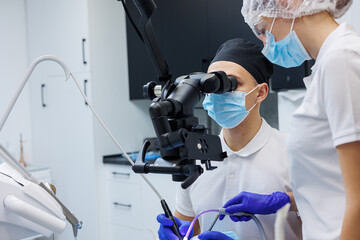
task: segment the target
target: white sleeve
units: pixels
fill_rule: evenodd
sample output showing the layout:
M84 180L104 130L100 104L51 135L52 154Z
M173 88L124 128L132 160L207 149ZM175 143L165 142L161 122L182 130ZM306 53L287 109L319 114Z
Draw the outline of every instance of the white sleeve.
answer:
M191 217L195 217L196 215L193 209L193 208L190 196L189 195L189 191L190 187L187 189L182 189L180 185L182 184L177 184L176 195L176 210L181 214L185 216Z
M329 123L335 147L347 143L356 141L360 141L360 56L357 52L347 49L343 49L334 51L328 54L323 65L322 73L323 77L321 84L323 91L322 95L325 110Z

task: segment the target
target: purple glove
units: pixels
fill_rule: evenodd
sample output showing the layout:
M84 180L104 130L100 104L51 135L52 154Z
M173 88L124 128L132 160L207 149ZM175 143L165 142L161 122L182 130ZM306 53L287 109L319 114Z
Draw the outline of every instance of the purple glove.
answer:
M229 237L226 235L220 232L212 231L208 231L203 233L199 235L198 234L198 239L201 240L233 240L233 238Z
M248 192L242 192L236 196L228 201L223 207L226 213L230 213L231 214L241 212L245 212L255 214L270 214L277 213L275 212L286 204L290 202L290 198L286 193L280 192L275 192L269 195L265 195L252 193ZM230 216L231 219L236 222L241 221L248 221L252 218L243 216L242 217ZM220 220L224 219L224 215L220 215Z
M173 221L168 218L163 214L159 214L157 217L157 221L160 223L160 227L158 231L158 233L160 240L179 240L179 239L173 232L171 228L172 224L173 226ZM185 236L189 227L190 227L191 222L185 221L182 220L175 217L175 222L176 220L178 227L179 225L179 231L182 236ZM189 240L192 236L194 232L192 231L189 237Z

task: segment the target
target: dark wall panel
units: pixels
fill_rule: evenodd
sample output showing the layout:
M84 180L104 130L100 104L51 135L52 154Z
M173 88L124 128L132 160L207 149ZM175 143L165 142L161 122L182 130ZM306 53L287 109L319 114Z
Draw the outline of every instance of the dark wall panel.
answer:
M161 50L172 74L174 79L180 76L193 72L206 72L209 64L219 46L227 40L240 37L254 42L261 46L261 41L257 39L245 22L241 14L242 0L154 0L158 8L153 16L152 21L156 36ZM157 76L146 50L129 21L127 19L127 41L128 47L130 99L142 99L142 86L150 81L157 81ZM299 68L287 69L276 67L272 83L273 90L304 87L302 79L305 75L307 70L305 65ZM135 23L139 22L140 16L132 0L128 0L127 4L131 13L135 16Z

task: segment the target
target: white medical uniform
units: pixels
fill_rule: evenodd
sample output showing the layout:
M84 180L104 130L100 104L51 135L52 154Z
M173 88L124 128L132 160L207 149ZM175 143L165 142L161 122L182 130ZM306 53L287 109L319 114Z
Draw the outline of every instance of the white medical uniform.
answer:
M320 50L316 63L312 69L312 75L304 80L307 90L303 103L294 113L288 139L288 147L290 156L290 173L292 186L295 198L303 223L303 233L304 239L328 240L339 239L345 210L345 191L336 150L336 146L360 140L360 38L347 23L343 23L329 35Z
M253 139L241 150L237 152L233 152L224 141L222 134L220 134L223 150L228 152L228 157L222 162L214 162L214 166L219 167L212 171L205 171L189 188L185 190L178 186L176 197L176 210L185 216L194 217L202 211L210 209L219 209L229 200L241 192L246 191L263 194L270 194L276 191L286 192L291 191L288 170L289 167L287 154L285 146L286 142L284 135L275 129L271 128L263 118L261 127L259 131ZM252 240L261 239L258 229L253 221L235 223L227 217L222 221L218 221L213 231L232 231L236 232L240 239L250 239ZM286 225L286 240L298 239L301 234L301 227L299 219L293 211L289 216ZM268 240L274 239L274 228L275 214L270 215L257 215L264 227L266 234ZM207 231L216 215L208 214L204 214L199 219L202 232Z

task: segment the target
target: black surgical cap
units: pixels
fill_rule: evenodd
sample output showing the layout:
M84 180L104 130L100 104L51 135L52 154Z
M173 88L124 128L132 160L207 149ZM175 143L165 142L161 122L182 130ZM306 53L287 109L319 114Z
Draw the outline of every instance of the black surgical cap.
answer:
M273 72L273 64L269 62L266 58L261 52L262 48L255 44L243 39L237 38L228 41L221 45L211 63L219 61L228 61L233 62L238 64L247 70L254 78L259 84L263 83L267 83L271 76Z

